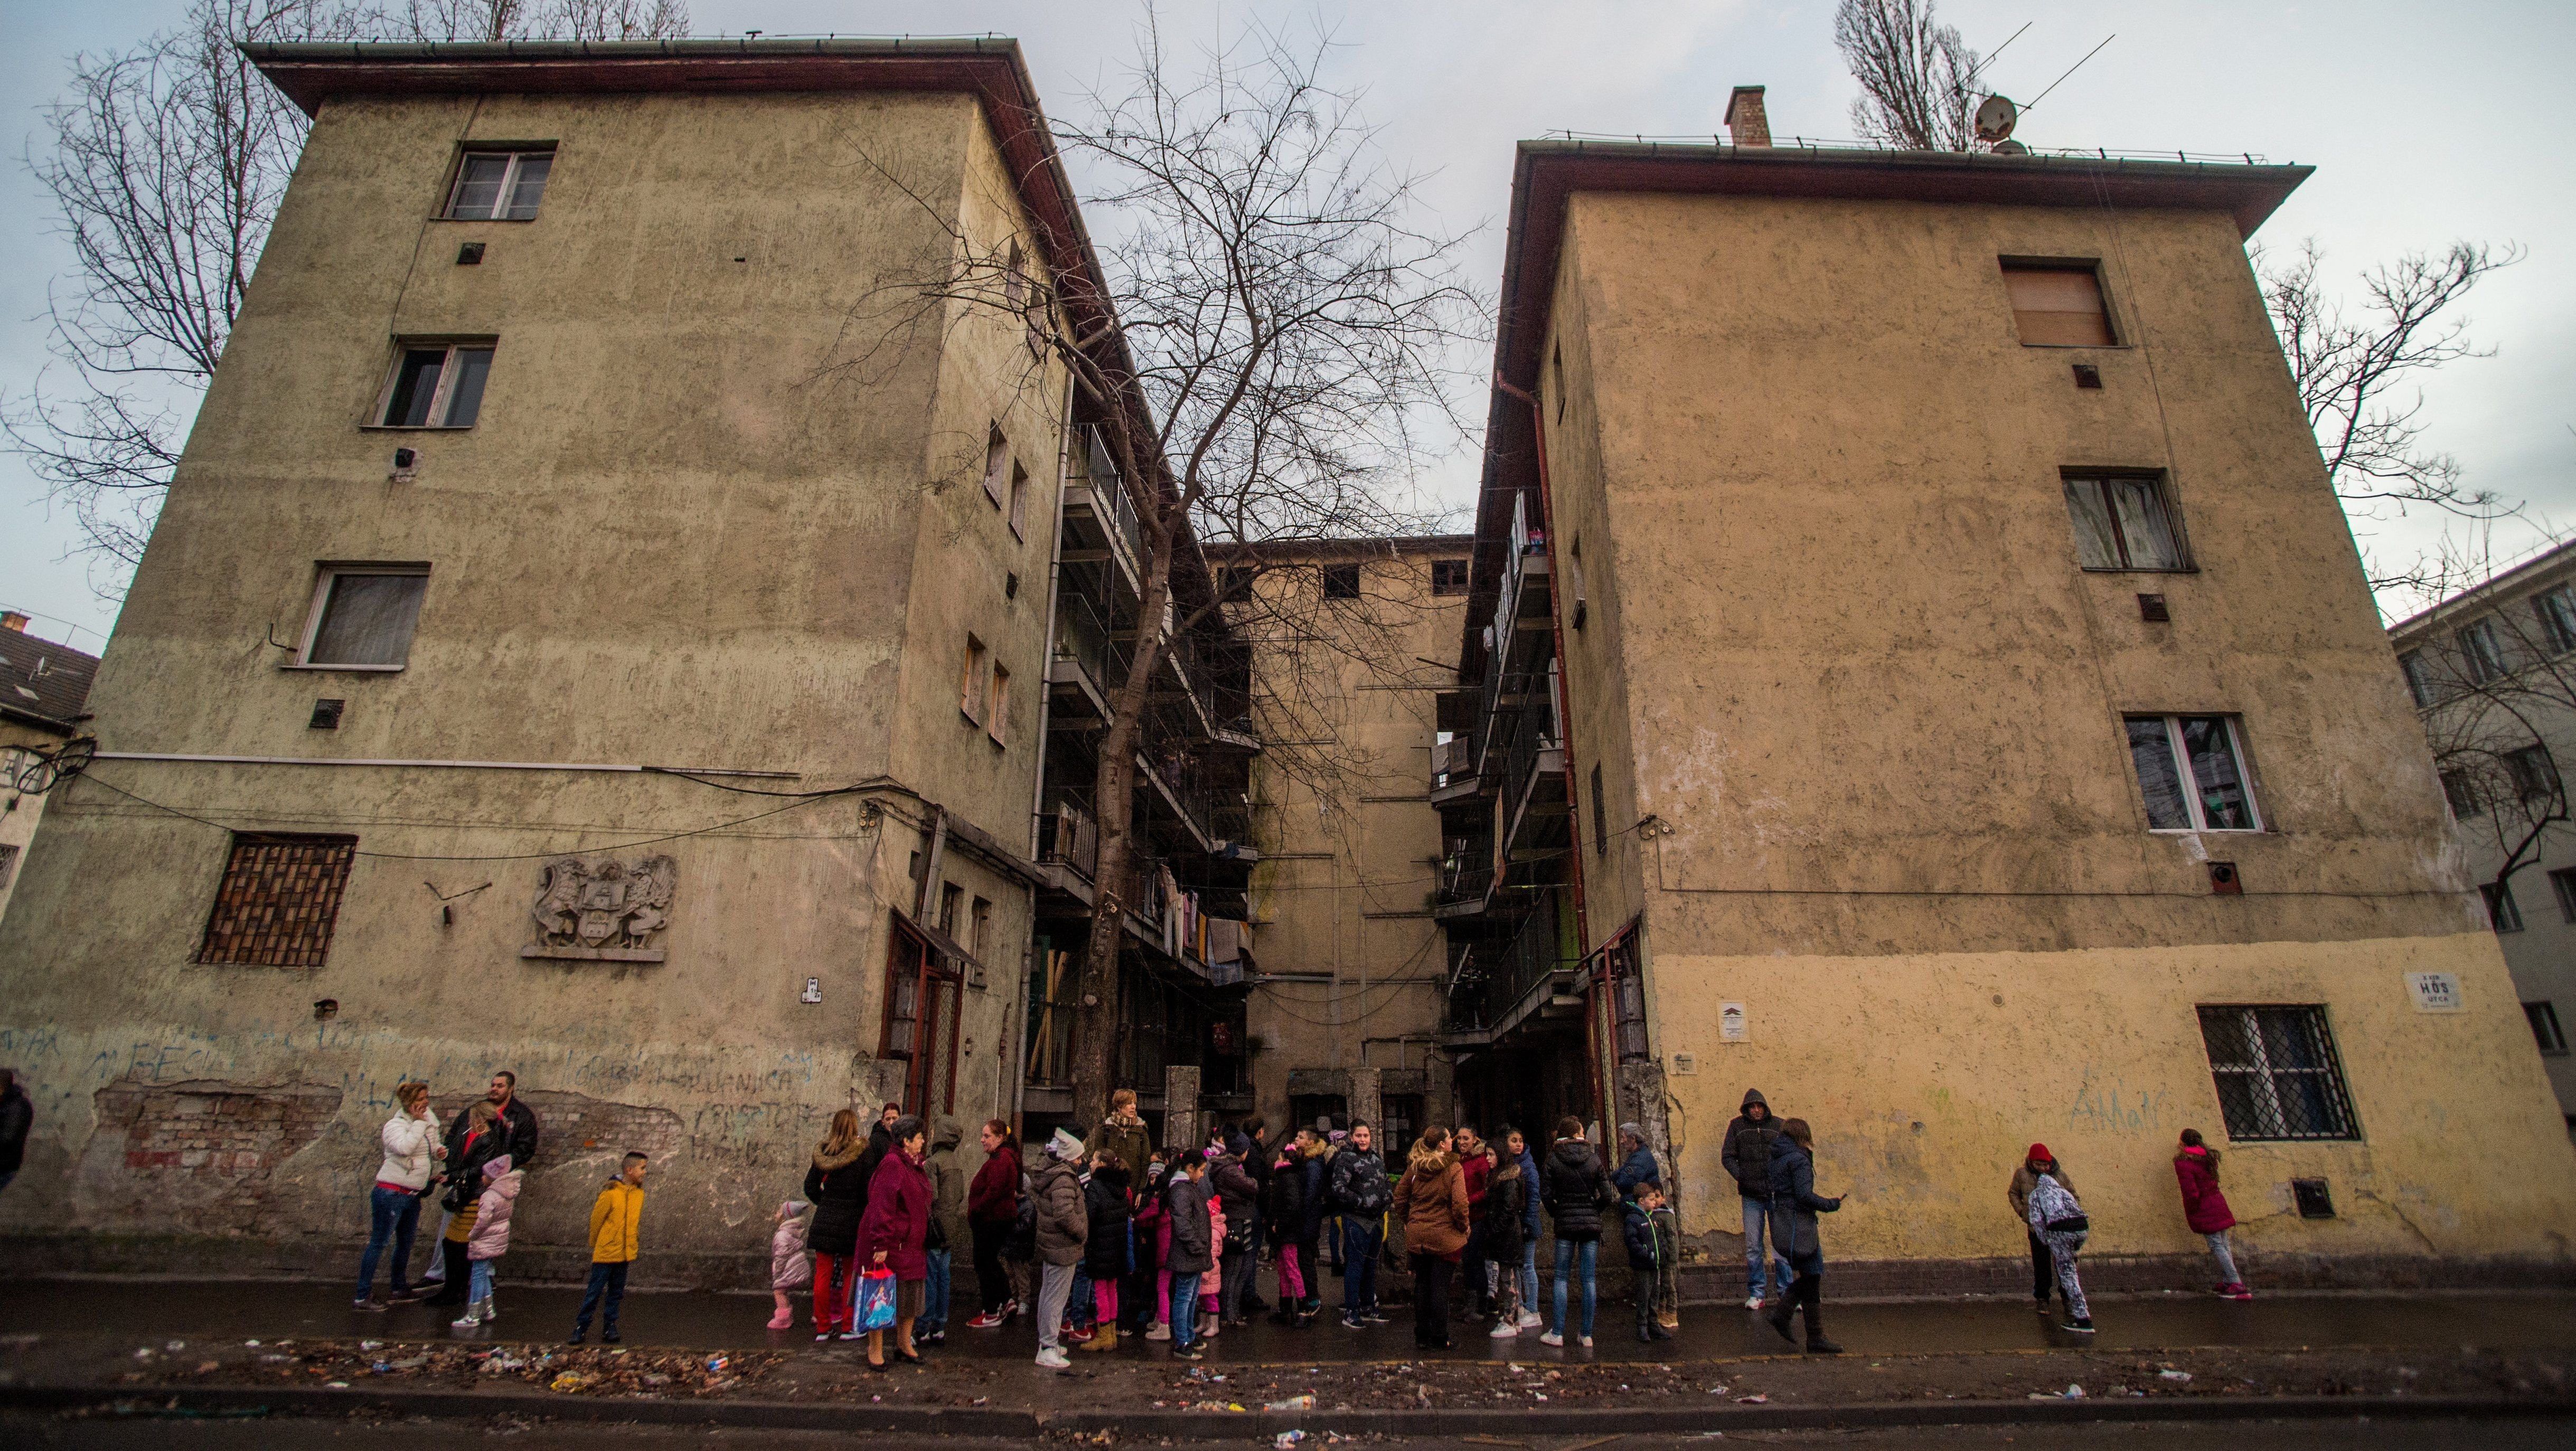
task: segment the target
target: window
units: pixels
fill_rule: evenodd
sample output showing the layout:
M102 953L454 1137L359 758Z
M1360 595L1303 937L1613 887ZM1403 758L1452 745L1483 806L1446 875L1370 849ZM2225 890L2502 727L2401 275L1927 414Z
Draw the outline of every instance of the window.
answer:
M970 633L967 638L960 694L961 712L972 722L982 724L981 712L983 708L988 657L988 651L981 640Z
M2176 519L2161 478L2153 476L2066 476L2062 482L2078 545L2080 563L2084 569L2111 571L2177 571L2191 568Z
M1327 599L1355 599L1360 597L1361 570L1358 564L1325 566L1322 572L1322 594Z
M2322 1006L2202 1006L2197 1010L2228 1134L2234 1140L2358 1139L2360 1135Z
M236 833L197 959L199 963L316 967L323 965L357 842L354 836Z
M2568 586L2561 586L2545 592L2534 600L2534 608L2548 652L2554 657L2576 649L2576 590Z
M2522 931L2524 926L2508 881L2481 885L2480 890L2489 911L2492 929L2499 934Z
M2484 813L2484 805L2479 797L2474 779L2465 771L2442 771L2439 777L2448 804L2455 819L2464 821L2473 819Z
M2020 340L2024 346L2107 346L2116 343L2106 312L2096 265L2092 261L2060 264L2005 262L2002 271Z
M2471 684L2480 684L2499 679L2508 673L2492 618L2477 620L2458 631L2456 637L2462 658L2463 673Z
M984 489L990 501L998 508L1003 507L1005 502L1005 485L1012 463L1009 444L996 423L989 428L984 474Z
M939 896L936 922L941 933L955 940L959 926L960 913L965 894L963 888L952 882L942 882Z
M1382 1157L1391 1152L1408 1152L1423 1124L1423 1098L1418 1095L1388 1095L1382 1097L1380 1109L1383 1121L1373 1136L1378 1151Z
M366 670L403 669L423 600L429 571L426 565L350 565L323 567L298 663L307 667Z
M2557 796L2561 790L2559 774L2545 745L2535 744L2504 753L2502 759L2519 797L2525 803L2545 802Z
M2125 723L2134 764L2152 830L2251 831L2263 829L2244 770L2239 727L2234 717L2218 716L2128 717ZM2188 760L2191 775L2187 782L2176 763Z
M2552 871L2548 874L2564 919L2567 923L2576 923L2576 868L2566 868Z
M1006 744L1006 729L1010 672L996 662L990 670L990 683L984 722L989 738L997 746Z
M491 342L429 342L404 342L387 388L376 426L391 428L471 428L476 422L495 350Z
M1469 592L1469 561L1464 559L1442 559L1432 561L1432 592L1435 596L1462 595Z
M2521 1004L2525 1013L2540 1052L2546 1055L2561 1056L2569 1052L2568 1044L2551 1002L2541 1001Z
M2412 698L2419 709L2428 709L2438 703L2438 696L2430 669L2420 649L2407 651L2398 658Z
M554 156L552 148L505 151L468 151L462 158L445 216L452 219L522 221L535 219Z
M1255 567L1230 565L1219 569L1218 578L1221 599L1228 602L1248 602L1257 573Z
M0 890L5 890L14 876L21 848L15 845L0 845Z
M959 1017L960 978L953 963L898 914L893 916L879 1058L903 1061L906 1065L902 1103L907 1112L926 1116L954 1107Z
M989 943L993 904L987 899L977 896L972 899L968 925L968 933L963 942L969 954L980 961L984 959Z
M1007 520L1014 537L1024 538L1029 476L1025 468L1013 463L1008 494Z

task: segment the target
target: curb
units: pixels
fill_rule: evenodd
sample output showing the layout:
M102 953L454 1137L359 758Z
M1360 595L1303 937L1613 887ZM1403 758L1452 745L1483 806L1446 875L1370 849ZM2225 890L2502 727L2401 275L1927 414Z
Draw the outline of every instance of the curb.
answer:
M2541 1399L2361 1396L2100 1398L2082 1400L1861 1402L1837 1406L1746 1406L1564 1410L1364 1410L1225 1414L1173 1411L1055 1413L964 1407L894 1407L833 1402L621 1399L510 1392L339 1390L312 1388L73 1386L0 1387L0 1409L66 1410L122 1404L188 1412L344 1414L369 1410L458 1420L503 1415L566 1421L784 1430L830 1430L1033 1439L1053 1430L1200 1441L1270 1439L1285 1430L1416 1437L1509 1432L1544 1436L1584 1430L1608 1434L2122 1422L2219 1422L2263 1419L2426 1418L2515 1418L2576 1415L2576 1397Z

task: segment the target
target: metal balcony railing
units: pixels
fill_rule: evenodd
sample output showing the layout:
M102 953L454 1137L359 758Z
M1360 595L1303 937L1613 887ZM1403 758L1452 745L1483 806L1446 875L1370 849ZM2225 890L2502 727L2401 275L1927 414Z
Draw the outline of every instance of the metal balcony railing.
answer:
M1130 564L1141 572L1145 558L1143 531L1134 500L1097 424L1083 430L1088 445L1085 463L1086 482L1106 513L1115 536L1128 552Z
M1452 1031L1496 1028L1544 977L1576 969L1580 961L1561 944L1557 892L1544 892L1512 938L1505 943L1471 945L1453 972L1448 1001L1447 1024Z
M1512 709L1508 735L1497 734L1497 746L1490 748L1484 767L1498 778L1503 828L1510 831L1528 795L1533 776L1540 767L1542 753L1556 746L1553 671L1521 676L1520 704Z
M1126 661L1124 651L1114 642L1109 629L1091 600L1079 594L1067 592L1058 594L1056 656L1076 662L1088 675L1105 702L1124 676Z
M1041 813L1039 840L1041 862L1066 866L1081 874L1088 881L1096 881L1099 843L1097 826L1088 813L1071 801L1063 801Z

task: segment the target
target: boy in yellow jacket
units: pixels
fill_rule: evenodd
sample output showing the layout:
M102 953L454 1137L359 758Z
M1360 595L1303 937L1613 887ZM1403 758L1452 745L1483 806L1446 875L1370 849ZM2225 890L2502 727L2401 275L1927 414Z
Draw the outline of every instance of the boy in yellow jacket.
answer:
M584 1344L595 1311L602 1314L602 1343L619 1343L618 1317L629 1268L639 1253L641 1212L645 1195L642 1187L649 1165L646 1155L633 1151L624 1156L620 1175L608 1182L595 1201L588 1220L593 1265L568 1345Z

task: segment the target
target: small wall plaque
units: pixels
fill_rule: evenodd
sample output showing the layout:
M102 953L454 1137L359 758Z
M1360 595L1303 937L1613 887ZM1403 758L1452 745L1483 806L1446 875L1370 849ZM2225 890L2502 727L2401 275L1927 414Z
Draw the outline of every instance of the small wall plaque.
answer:
M1721 1026L1721 1040L1725 1042L1741 1042L1747 1039L1747 1017L1744 1005L1739 1002L1726 1002L1720 1004Z
M2455 974L2443 972L2411 972L2406 975L2408 987L2417 1011L2447 1013L2464 1011L2464 1003L2458 978Z

